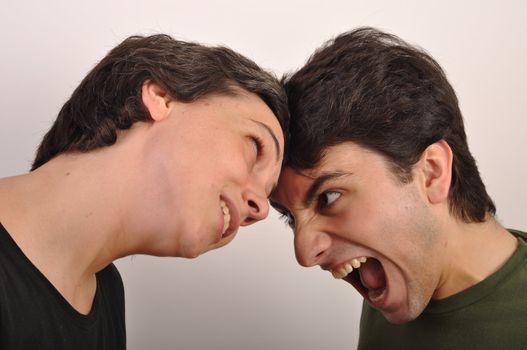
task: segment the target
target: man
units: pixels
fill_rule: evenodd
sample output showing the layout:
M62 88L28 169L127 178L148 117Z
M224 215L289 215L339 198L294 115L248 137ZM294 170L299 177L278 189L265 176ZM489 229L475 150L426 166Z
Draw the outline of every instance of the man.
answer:
M165 35L130 37L115 48L88 74L63 107L39 148L31 173L0 179L0 349L125 349L124 293L121 278L111 261L130 254L144 254L193 258L209 250L223 246L233 239L239 227L265 218L268 213L268 197L277 182L284 151L284 131L288 117L286 95L278 80L251 61L227 48L205 46L175 40Z
M289 153L271 204L286 216L295 234L294 240L297 259L302 266L318 266L354 286L364 298L359 341L359 349L481 349L486 348L519 349L527 345L527 249L524 232L504 229L494 218L495 206L487 193L467 144L462 118L455 93L438 64L424 52L407 44L398 38L371 28L362 28L341 35L318 50L298 72L284 79L291 115Z

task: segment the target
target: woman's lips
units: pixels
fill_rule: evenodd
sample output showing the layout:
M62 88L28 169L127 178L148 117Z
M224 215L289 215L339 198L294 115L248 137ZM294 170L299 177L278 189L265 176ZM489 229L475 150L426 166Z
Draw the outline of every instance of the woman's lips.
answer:
M232 202L226 197L220 197L220 206L222 214L222 219L221 223L222 223L219 234L219 240L229 236L236 232L239 226L239 214Z

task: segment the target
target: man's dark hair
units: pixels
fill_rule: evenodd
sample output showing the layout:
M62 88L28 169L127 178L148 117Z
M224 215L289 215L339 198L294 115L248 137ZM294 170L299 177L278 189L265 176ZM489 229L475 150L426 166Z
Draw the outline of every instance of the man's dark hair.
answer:
M109 52L86 76L60 111L57 118L39 146L32 168L34 170L60 153L76 151L83 152L114 144L117 138L117 130L130 128L136 121L146 121L151 119L141 100L142 85L147 80L152 80L164 88L172 97L181 102L192 102L211 94L236 95L238 87L257 95L265 102L277 118L284 132L287 136L288 114L286 95L278 79L258 66L254 62L226 47L209 47L200 44L175 40L167 35L159 34L150 36L131 36Z
M291 76L282 78L288 95L291 118L290 129L290 144L285 166L300 170L310 169L316 166L323 156L327 147L349 141L382 155L392 166L394 172L403 183L412 181L411 170L425 149L436 141L445 140L453 151L452 181L449 193L449 205L451 213L466 222L483 222L488 214L495 215L495 207L485 188L474 160L468 148L462 117L455 92L437 62L421 49L411 46L397 37L372 28L359 28L329 41L314 53L303 68Z

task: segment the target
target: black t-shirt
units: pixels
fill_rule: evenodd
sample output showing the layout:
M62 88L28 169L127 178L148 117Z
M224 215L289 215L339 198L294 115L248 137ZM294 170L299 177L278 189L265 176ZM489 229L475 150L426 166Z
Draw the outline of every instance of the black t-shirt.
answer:
M92 349L103 350L126 349L126 343L124 305L124 290L122 280L115 266L111 264L96 274L97 286L91 312L87 316L76 311L62 296L39 270L33 265L16 244L4 227L0 224L0 350L33 350Z

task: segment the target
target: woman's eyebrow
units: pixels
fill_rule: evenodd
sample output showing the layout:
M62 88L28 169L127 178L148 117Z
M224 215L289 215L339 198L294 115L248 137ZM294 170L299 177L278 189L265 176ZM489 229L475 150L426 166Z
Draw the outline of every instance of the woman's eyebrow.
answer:
M280 148L278 140L276 136L269 126L264 123L261 122L253 119L249 119L261 127L266 130L273 140L275 147L276 162L279 162L280 156L279 157L280 152Z

